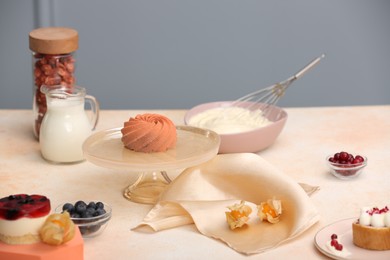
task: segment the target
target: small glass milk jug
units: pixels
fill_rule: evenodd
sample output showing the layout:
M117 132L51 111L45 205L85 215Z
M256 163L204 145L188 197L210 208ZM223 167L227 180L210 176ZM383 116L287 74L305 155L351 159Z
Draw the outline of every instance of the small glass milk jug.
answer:
M99 106L97 100L92 96L86 94L86 89L78 86L67 86L63 85L49 86L42 85L41 92L46 95L47 110L42 122L39 137L41 151L43 158L54 163L73 163L80 162L84 160L82 145L85 140L92 132L95 128L97 124L99 116ZM89 119L85 110L85 102L89 103L92 111L92 115Z

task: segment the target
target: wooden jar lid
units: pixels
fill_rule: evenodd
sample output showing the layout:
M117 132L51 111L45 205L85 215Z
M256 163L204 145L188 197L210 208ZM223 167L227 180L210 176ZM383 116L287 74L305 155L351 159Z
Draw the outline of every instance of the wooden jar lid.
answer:
M73 52L78 49L78 32L74 29L62 27L46 27L36 29L30 32L29 37L29 46L30 50L38 53L49 54L64 54Z

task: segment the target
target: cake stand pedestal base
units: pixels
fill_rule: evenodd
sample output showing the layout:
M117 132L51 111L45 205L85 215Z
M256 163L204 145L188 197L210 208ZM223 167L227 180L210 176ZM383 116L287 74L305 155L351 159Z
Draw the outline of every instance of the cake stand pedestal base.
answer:
M166 188L171 181L171 180L165 171L156 171L154 172L150 172L142 173L136 181L124 190L124 197L133 202L145 204L156 204L160 197L162 193Z

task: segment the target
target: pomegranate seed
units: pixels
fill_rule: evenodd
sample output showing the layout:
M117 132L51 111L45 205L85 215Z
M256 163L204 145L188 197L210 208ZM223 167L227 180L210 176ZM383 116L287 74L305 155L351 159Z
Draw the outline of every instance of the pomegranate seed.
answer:
M379 209L378 207L374 207L371 209L366 211L368 214L372 216L374 214L379 214L386 213L390 210L389 209L386 205L384 208Z
M339 237L335 234L332 234L331 237L331 243L330 241L331 246L333 246L336 250L341 251L342 251L343 247L342 244L339 244L337 238Z
M343 247L342 244L337 244L335 247L336 250L341 251L342 251Z

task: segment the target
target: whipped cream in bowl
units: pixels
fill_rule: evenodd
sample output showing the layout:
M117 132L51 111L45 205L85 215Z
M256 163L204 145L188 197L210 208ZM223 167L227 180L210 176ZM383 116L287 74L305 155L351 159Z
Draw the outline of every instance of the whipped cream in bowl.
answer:
M231 106L232 101L221 101L219 102L214 102L201 104L192 108L185 114L184 121L187 125L208 129L216 132L220 135L221 141L219 153L257 152L265 149L273 144L283 129L288 117L286 111L279 107L275 106L271 106L271 112L265 118L260 109L263 104L257 103L253 103L250 109L243 107Z
M260 109L252 110L240 107L218 107L205 110L197 114L190 118L188 123L193 126L210 129L220 134L228 134L239 133L253 130L257 128L265 126L270 124L271 122L266 118L262 115L262 111Z

